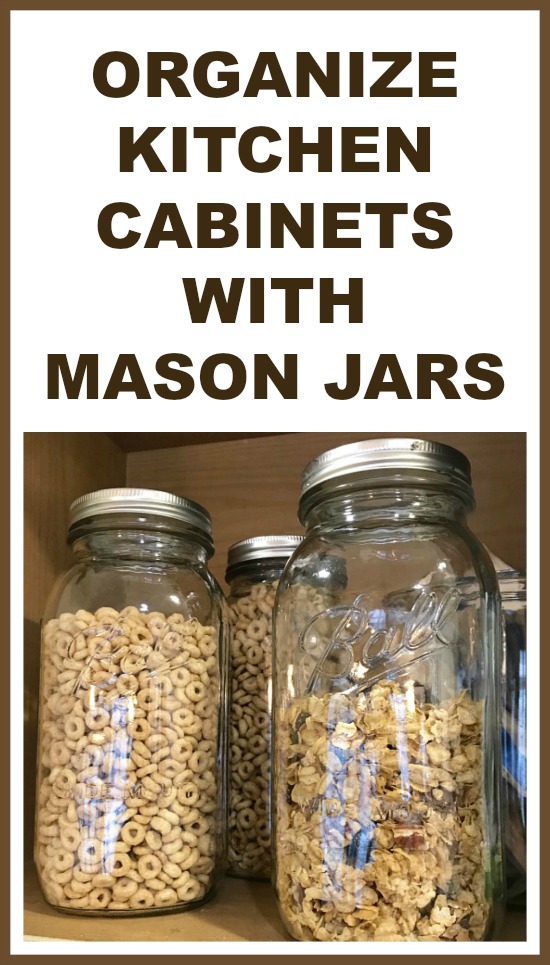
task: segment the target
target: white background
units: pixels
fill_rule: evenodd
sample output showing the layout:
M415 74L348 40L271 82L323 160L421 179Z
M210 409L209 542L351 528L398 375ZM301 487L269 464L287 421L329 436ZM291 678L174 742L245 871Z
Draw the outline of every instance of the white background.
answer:
M12 315L12 470L14 523L22 534L22 435L23 431L283 430L478 431L526 431L528 435L529 505L530 643L537 641L538 569L538 16L532 12L232 12L30 12L12 13L13 308ZM327 99L313 85L311 98L277 99L273 94L212 100L201 97L146 99L145 71L136 94L120 100L103 98L92 85L93 64L104 51L130 51L143 68L147 50L180 50L192 62L204 51L222 49L237 55L244 86L259 50L276 50L292 91L294 52L309 49L322 64L326 50L365 50L367 85L385 65L371 65L370 51L456 51L457 98ZM395 249L378 249L376 219L360 216L362 249L301 251L291 240L284 250L179 250L171 243L154 250L113 251L101 244L96 227L99 210L116 199L132 202L143 212L140 226L145 232L160 201L178 202L192 240L196 202L285 202L293 211L303 201L401 202L441 201L451 209L454 238L448 248L421 250L412 242L413 216L398 218ZM432 128L432 171L419 175L406 163L398 174L315 174L312 160L303 174L251 174L228 162L222 174L204 175L204 144L189 145L196 161L189 174L151 174L138 162L135 173L118 174L118 127L234 125L240 132L261 123L281 131L300 125L312 141L318 126L400 126L413 142L417 125ZM196 379L202 360L216 351L234 353L250 363L254 354L266 352L280 365L284 352L299 354L299 401L282 400L274 390L267 401L252 401L251 379L243 396L224 403L206 398L199 386L186 401L137 401L131 394L114 401L46 400L46 354L66 352L73 367L80 353L100 353L100 392L119 353L135 353L150 384L158 355L179 351L192 357ZM313 295L299 325L283 325L280 293L274 293L272 320L264 325L222 325L213 315L204 326L190 324L180 278L246 276L333 276L343 290L349 277L365 277L364 325L348 325L342 312L333 326L319 324ZM334 402L324 393L323 383L342 379L345 353L362 353L365 387L379 353L397 353L414 397L416 353L448 353L462 362L478 351L501 356L506 388L496 401L446 401L434 388L434 401L400 400L386 393L377 401ZM19 848L22 648L13 648L13 842ZM71 953L73 945L22 945L20 864L13 861L13 951ZM115 946L81 945L78 952L235 952L235 945ZM13 640L19 639L22 616L22 540L18 534L12 543ZM240 945L240 952L310 952L305 944ZM537 907L530 900L528 951L536 951ZM530 766L530 829L534 829L538 778ZM477 953L514 952L518 945L467 946ZM535 761L537 722L530 697L530 750ZM529 834L530 874L536 875L536 833ZM437 954L437 945L407 946L410 954ZM397 82L418 86L413 64ZM339 954L364 954L360 946L338 947ZM538 653L533 647L529 669L536 681ZM376 947L379 955L404 950L388 944ZM465 954L464 946L447 947L447 954ZM319 945L315 953L332 953L330 946Z
M339 428L359 429L374 419L383 430L493 428L524 430L537 405L537 14L526 12L451 12L217 13L22 12L13 15L13 321L14 409L25 429L113 429L176 428L219 429L221 424L248 430ZM284 249L179 249L172 241L154 249L112 250L100 242L97 215L106 204L121 200L134 203L143 215L129 225L147 232L160 201L178 202L193 240L197 201L229 202L242 212L245 202L285 202L297 215L299 201L325 202L408 202L410 210L424 201L441 201L450 208L454 237L449 246L435 251L420 249L412 240L413 216L397 216L395 249L379 249L377 217L360 215L361 249L301 249L290 239ZM119 173L118 130L132 125L139 134L148 126L235 126L238 132L265 123L283 134L289 126L304 126L306 139L315 140L318 126L371 126L380 127L380 162L384 168L384 128L398 125L414 143L418 125L432 130L432 171L418 174L405 159L401 173L315 174L315 158L307 160L305 173L252 174L239 166L234 144L228 143L223 174L205 174L205 142L190 142L191 173L151 173L140 160L134 173ZM145 70L147 50L182 50L191 64L205 50L228 50L238 58L243 90L259 50L276 50L292 91L296 50L310 50L322 64L327 50L365 50L366 89L387 65L370 63L371 51L456 51L456 98L326 98L313 84L310 98L277 98L273 92L211 100L195 92L190 98L175 98L166 84L162 98L147 98ZM234 325L222 325L214 311L205 325L191 324L180 278L273 276L334 277L343 291L350 277L364 277L364 323L352 326L341 308L333 325L319 325L318 295L304 292L301 324L284 325L281 292L273 292L271 317L265 325L250 325L245 315ZM447 353L460 362L457 384L461 393L467 356L488 351L502 358L506 391L495 401L445 401L436 386L433 401L399 400L389 392L372 402L362 398L379 353L397 353L414 398L417 353ZM114 401L47 400L46 361L48 353L67 353L73 369L80 353L100 353L100 396L119 353L136 353L154 398L143 402L126 393ZM215 351L241 355L250 374L245 393L231 402L208 399L197 382L201 362ZM283 400L276 391L251 406L253 353L267 353L281 366L284 352L299 355L299 399ZM91 78L95 60L107 50L128 50L142 66L140 87L128 98L110 99L98 93ZM155 360L169 351L190 355L198 387L188 400L166 401L154 395ZM365 385L359 397L346 402L329 399L324 382L343 381L345 353L362 353ZM396 82L417 88L417 57ZM167 131L155 142L169 163L162 146L170 140Z

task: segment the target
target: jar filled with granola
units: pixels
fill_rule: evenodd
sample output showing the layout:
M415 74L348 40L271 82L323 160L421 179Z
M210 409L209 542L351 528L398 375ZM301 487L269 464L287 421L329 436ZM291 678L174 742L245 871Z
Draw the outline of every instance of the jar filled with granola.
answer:
M469 462L461 453L437 443L410 439L382 439L344 446L319 456L305 469L299 513L307 535L281 577L274 619L274 742L273 765L275 880L281 914L291 936L304 941L481 941L493 937L502 901L502 859L500 787L500 614L496 576L490 558L468 527L465 518L474 505ZM332 589L334 602L297 623L292 594L305 573L329 575L326 558L338 558L347 578Z
M185 908L206 901L212 894L224 863L226 792L221 752L224 747L227 693L225 605L220 589L206 567L213 550L210 515L198 504L172 494L142 489L120 488L91 493L76 500L70 508L68 539L76 559L73 567L60 578L51 595L43 622L42 639L35 861L44 897L54 906L80 914L125 915Z
M229 548L226 578L230 586L229 604L231 639L230 674L231 682L230 713L228 844L228 871L236 876L269 879L271 872L270 802L272 614L279 579L288 559L301 542L302 536L256 536L234 544Z

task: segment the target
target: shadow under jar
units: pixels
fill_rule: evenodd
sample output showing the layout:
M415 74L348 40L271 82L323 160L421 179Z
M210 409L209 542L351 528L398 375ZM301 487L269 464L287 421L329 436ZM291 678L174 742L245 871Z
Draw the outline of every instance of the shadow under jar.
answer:
M475 941L491 939L500 916L502 886L499 727L500 624L497 582L491 559L466 525L465 516L474 506L469 463L463 455L437 443L407 439L382 439L345 446L322 455L305 469L299 515L307 534L281 578L275 610L273 704L274 735L273 772L275 880L282 919L293 938L309 941ZM342 560L333 603L297 625L293 601L294 586L307 573L325 572L328 557Z
M51 905L81 914L119 915L182 909L210 898L224 863L225 784L222 765L227 696L224 606L221 591L206 567L213 549L210 515L198 504L168 493L124 488L96 492L77 499L71 506L68 538L76 563L54 586L43 621L42 642L35 859L42 891Z

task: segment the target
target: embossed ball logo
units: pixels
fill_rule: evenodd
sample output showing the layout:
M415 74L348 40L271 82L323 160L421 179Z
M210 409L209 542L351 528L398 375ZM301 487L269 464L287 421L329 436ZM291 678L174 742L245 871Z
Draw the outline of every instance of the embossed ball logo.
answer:
M393 666L405 667L452 643L456 627L453 619L459 608L462 598L458 588L435 588L423 587L418 589L412 607L404 613L381 609L368 592L358 595L351 604L333 606L316 614L306 625L299 636L299 649L315 662L306 687L306 693L312 693L322 681L343 681L347 692L352 692L366 688L388 673Z

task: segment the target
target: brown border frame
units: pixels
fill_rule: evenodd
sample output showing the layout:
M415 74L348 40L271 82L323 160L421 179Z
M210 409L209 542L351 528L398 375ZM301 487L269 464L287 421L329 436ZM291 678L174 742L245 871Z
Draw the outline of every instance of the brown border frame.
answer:
M161 11L190 9L221 10L381 10L385 11L488 10L532 10L540 12L541 173L549 163L548 125L543 126L543 103L547 111L550 100L548 95L549 73L543 54L550 56L550 30L546 3L519 0L397 0L346 0L341 8L335 0L270 0L264 4L247 0L161 0L158 7L150 0L59 0L0 0L0 103L4 119L0 171L0 211L9 212L10 188L9 171L10 69L10 12L21 10L146 10ZM10 327L9 260L6 254L10 249L10 226L8 217L3 217L0 227L3 256L0 260L0 304L3 309L0 333L0 437L4 457L0 462L0 531L4 534L10 533ZM8 903L2 902L0 909L0 961L12 960L9 942L10 926ZM543 416L547 394L542 363L547 354L549 337L542 324L540 330L541 412L541 437L546 424ZM0 830L3 840L3 855L10 854L9 798L0 799ZM4 640L9 640L9 581L4 578L0 583L1 610L5 626ZM547 311L549 285L542 272L540 319ZM542 217L548 210L548 185L541 177L540 209ZM5 535L2 544L2 559L6 575L9 571L9 540ZM0 706L5 735L9 732L9 704L5 699ZM540 249L541 266L548 262L548 244L542 230ZM274 955L283 962L314 960L312 956ZM107 955L100 959L132 963L135 956ZM541 447L541 483L548 478L547 459ZM547 532L548 514L541 504L541 533ZM550 929L541 929L541 955L548 946L547 936ZM5 676L9 680L9 655L6 647L3 654ZM468 962L485 961L485 956L468 955L458 957ZM228 956L200 956L201 962L221 961ZM24 954L16 956L18 961L31 963L37 956ZM446 955L433 955L429 960L436 965L445 961ZM66 963L66 956L52 954L49 961ZM10 893L7 861L2 870L6 878L6 892ZM384 956L384 962L399 962L401 955ZM548 658L541 652L542 674L548 665ZM541 562L541 588L547 566ZM546 840L541 839L541 855L546 854ZM519 952L519 958L531 957ZM541 880L541 895L545 886Z

